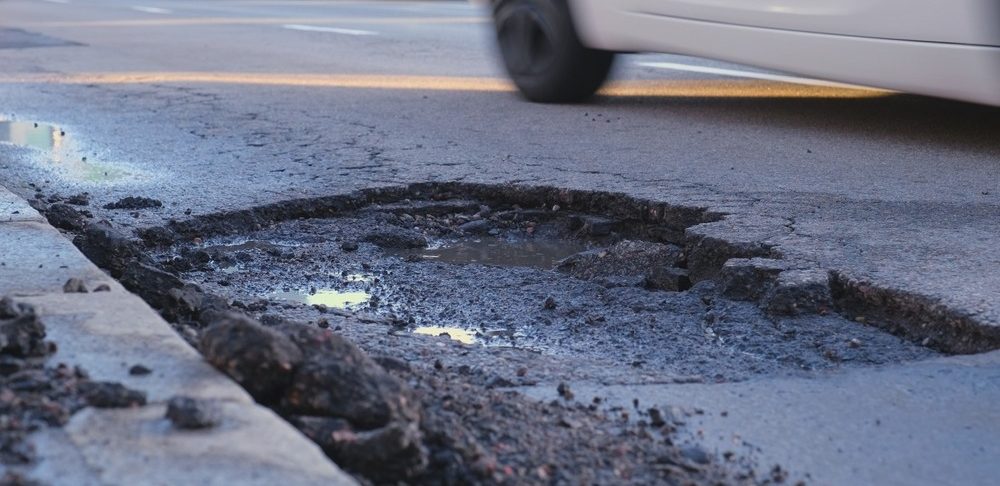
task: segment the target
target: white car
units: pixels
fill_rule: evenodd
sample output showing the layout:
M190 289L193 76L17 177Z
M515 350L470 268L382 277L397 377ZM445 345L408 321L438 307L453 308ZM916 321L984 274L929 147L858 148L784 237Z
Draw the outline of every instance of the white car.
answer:
M1000 106L1000 0L472 0L492 8L501 53L510 76L527 99L543 102L577 101L589 97L603 84L610 70L615 52L668 52L718 59L830 80Z

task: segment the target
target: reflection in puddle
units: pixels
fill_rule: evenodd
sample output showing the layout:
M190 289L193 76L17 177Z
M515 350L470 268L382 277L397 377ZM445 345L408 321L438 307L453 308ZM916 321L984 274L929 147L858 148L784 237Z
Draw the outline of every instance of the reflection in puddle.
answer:
M571 240L513 239L490 237L483 237L474 239L460 240L424 249L396 251L396 255L405 257L415 255L427 260L458 264L477 264L510 267L528 267L550 269L560 260L575 254L590 249L585 243Z
M61 129L53 125L40 123L0 119L0 143L33 149L47 154L45 161L53 168L57 168L60 174L69 179L88 182L108 182L135 176L131 173L118 167L87 160L77 148L73 140Z
M413 330L413 333L422 335L437 336L445 335L451 339L466 344L474 344L477 340L474 334L468 330L452 327L424 326L422 327L418 327Z
M53 126L49 125L30 122L0 121L0 141L24 147L45 151L59 151L62 147L66 138L65 133Z
M319 289L314 294L307 291L299 292L280 292L272 294L270 298L281 300L304 303L310 305L323 305L329 308L342 309L348 309L360 306L369 302L371 298L371 294L365 291L349 290Z

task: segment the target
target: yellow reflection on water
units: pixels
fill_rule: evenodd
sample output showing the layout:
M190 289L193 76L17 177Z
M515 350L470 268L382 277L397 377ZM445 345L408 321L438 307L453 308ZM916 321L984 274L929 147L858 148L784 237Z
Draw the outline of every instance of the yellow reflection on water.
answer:
M324 305L331 308L345 308L366 303L370 300L370 294L363 291L343 291L323 290L311 295L307 295L306 302L311 305Z
M297 302L301 302L310 305L323 305L329 308L346 309L367 303L371 298L370 293L363 291L347 290L343 291L330 289L317 290L315 293L301 292L281 292L273 294L272 297L276 299Z
M439 336L446 333L450 339L466 344L474 344L476 341L474 334L467 330L453 327L427 326L421 326L423 327L418 327L412 331L416 334L435 336Z

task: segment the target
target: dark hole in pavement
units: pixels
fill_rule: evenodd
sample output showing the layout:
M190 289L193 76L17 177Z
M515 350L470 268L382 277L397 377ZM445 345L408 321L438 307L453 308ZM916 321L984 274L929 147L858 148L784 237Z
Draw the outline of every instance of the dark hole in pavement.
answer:
M208 290L228 297L266 322L281 319L319 323L329 310L344 309L381 323L384 331L446 337L465 344L518 348L555 356L590 359L600 362L716 381L741 380L754 376L798 374L850 366L866 366L925 358L936 353L874 328L849 321L826 309L804 314L770 315L754 302L729 300L713 278L692 278L718 270L711 260L693 253L682 228L705 221L703 217L650 219L641 209L615 214L606 194L591 196L597 202L567 206L529 198L471 197L464 193L444 197L404 198L361 205L333 214L302 211L289 218L279 218L253 231L223 229L233 222L223 218L197 230L199 234L224 233L164 248L154 255L163 267ZM340 330L351 338L368 330L350 328Z

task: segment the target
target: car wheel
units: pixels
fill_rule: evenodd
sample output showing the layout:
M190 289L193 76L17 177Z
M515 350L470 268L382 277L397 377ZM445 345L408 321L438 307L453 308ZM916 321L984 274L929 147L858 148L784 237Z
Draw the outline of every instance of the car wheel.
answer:
M494 15L499 46L508 73L522 94L531 101L542 102L569 102L585 100L596 92L609 75L614 57L614 53L587 48L582 45L576 32L565 0L506 0L497 7Z

